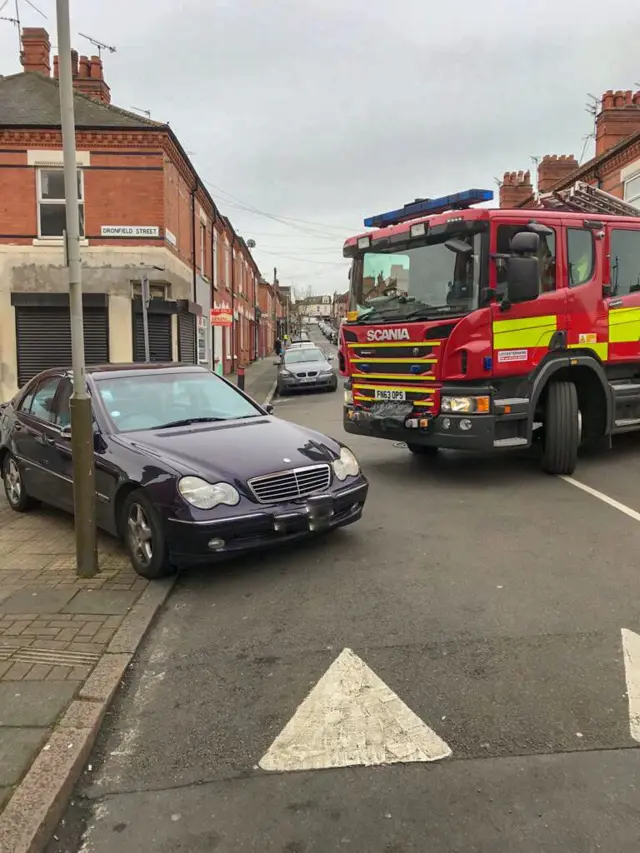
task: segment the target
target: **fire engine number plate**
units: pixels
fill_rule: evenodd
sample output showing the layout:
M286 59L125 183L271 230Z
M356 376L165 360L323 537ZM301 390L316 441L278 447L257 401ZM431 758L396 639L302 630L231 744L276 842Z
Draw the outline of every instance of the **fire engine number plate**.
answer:
M389 390L375 389L375 399L381 401L393 401L391 402L404 401L406 398L406 392L398 390Z

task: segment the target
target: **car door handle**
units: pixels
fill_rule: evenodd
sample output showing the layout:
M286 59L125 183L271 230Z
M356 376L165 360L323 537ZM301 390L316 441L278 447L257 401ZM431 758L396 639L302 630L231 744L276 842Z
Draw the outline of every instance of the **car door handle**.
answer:
M55 439L51 437L47 436L42 436L40 439L40 443L44 445L51 446L55 445Z

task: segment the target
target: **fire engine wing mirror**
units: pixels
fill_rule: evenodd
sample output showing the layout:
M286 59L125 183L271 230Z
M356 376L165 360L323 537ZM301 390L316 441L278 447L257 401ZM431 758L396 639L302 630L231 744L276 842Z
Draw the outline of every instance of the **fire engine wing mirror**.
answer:
M445 242L446 248L455 253L461 255L468 255L473 253L473 247L469 244L461 240L455 239L450 240Z
M507 293L507 300L509 304L514 304L532 301L538 298L540 290L540 268L538 259L534 257L523 257L515 255L509 258L506 263Z

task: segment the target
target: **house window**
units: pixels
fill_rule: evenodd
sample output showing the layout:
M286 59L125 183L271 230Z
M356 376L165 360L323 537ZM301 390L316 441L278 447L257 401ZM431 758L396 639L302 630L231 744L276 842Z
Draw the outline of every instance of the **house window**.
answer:
M58 238L63 237L66 227L66 209L64 185L64 173L62 169L43 168L38 170L38 234L40 238ZM84 238L84 207L83 174L82 170L78 170L78 186L80 229L80 236Z
M624 200L628 203L640 208L640 171L624 183Z
M231 282L231 253L230 246L228 241L225 237L225 285L228 289Z
M206 232L206 225L200 221L200 272L201 276L206 277L205 262L205 254Z

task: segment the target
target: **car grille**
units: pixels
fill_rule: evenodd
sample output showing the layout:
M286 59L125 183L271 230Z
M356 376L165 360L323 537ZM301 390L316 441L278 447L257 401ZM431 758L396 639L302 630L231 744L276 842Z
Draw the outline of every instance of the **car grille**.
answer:
M296 373L296 376L300 378L305 377L313 377L317 376L317 371L311 371L309 372L300 372Z
M331 481L331 466L323 464L290 470L251 479L248 484L258 502L265 504L278 503L294 500L328 488Z

